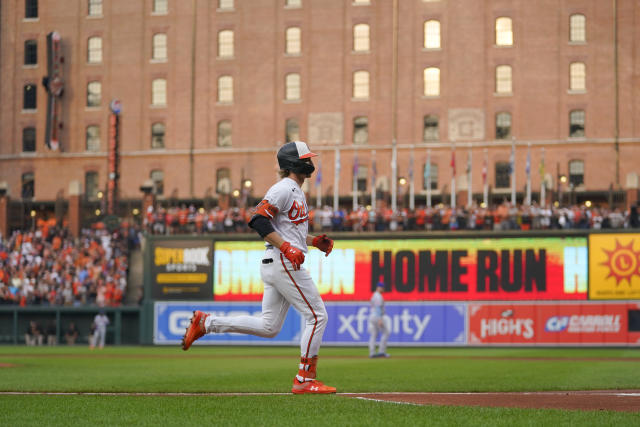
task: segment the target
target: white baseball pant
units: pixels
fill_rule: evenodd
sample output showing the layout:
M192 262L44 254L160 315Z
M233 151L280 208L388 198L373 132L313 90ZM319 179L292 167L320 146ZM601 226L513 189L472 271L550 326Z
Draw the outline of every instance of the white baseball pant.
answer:
M371 356L375 354L376 341L379 333L380 335L381 333L379 345L379 349L378 353L386 353L387 341L390 334L390 330L384 318L373 317L369 319L368 331L370 335L369 344L369 355Z
M263 260L271 260L271 262L261 264L261 277L264 283L264 290L261 316L248 316L208 317L205 324L208 333L243 333L268 338L275 337L281 329L291 304L303 316L306 322L306 326L301 338L301 357L312 357L318 355L319 349L327 322L327 314L324 304L314 283L308 271L302 267L299 271L294 271L291 264L278 249L271 248L266 250Z

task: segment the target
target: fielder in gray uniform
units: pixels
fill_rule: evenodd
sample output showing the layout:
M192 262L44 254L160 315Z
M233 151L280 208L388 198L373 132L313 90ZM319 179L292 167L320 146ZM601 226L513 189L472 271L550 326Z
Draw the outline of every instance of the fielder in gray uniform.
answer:
M110 323L109 319L106 314L104 310L100 310L99 314L94 317L94 324L95 328L90 347L92 349L97 346L101 349L105 346L106 333L107 327Z
M298 141L284 144L277 153L281 180L271 187L259 205L249 224L265 241L266 248L261 264L261 275L264 285L261 317L241 316L217 317L195 310L182 342L182 350L187 350L193 342L207 333L243 333L269 338L275 337L281 329L290 306L294 307L307 321L301 339L301 358L297 374L293 381L292 392L297 394L336 393L336 388L325 385L316 379L316 369L319 350L327 321L327 313L322 299L308 271L302 267L309 244L317 247L328 256L333 249L333 241L324 234L315 237L308 234L308 208L305 195L301 188L302 184L315 170L311 158L316 156L304 142Z
M369 345L369 358L390 357L386 352L387 342L390 332L389 328L385 321L384 316L385 312L384 307L384 300L382 293L386 285L382 282L378 282L376 289L370 301L370 308L369 325L368 329L370 334ZM380 334L380 340L377 354L375 351L378 334Z

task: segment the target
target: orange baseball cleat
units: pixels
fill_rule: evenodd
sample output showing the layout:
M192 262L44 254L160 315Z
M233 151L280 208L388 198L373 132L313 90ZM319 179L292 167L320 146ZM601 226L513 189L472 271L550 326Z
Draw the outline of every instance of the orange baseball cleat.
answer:
M296 378L294 378L292 390L292 393L297 394L325 394L336 393L336 388L325 385L321 382L317 380L307 381L302 383Z
M206 334L206 329L204 325L204 321L209 315L204 313L200 311L194 311L190 323L189 327L187 328L182 340L182 350L188 350L193 343L195 341Z

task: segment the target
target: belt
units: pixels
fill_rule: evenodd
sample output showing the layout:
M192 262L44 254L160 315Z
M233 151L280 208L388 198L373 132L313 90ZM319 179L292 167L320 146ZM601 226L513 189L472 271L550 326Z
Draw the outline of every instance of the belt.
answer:
M266 249L273 249L274 247L274 246L270 244L266 244L268 245L265 245Z
M266 259L262 259L262 264L268 264L273 263L273 258L264 258Z

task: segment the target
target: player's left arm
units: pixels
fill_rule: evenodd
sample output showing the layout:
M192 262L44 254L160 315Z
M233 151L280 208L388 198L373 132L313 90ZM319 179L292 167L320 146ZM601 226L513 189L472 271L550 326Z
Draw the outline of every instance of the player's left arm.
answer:
M321 234L323 235L315 236L311 235L307 235L306 240L307 245L313 246L319 249L326 254L325 256L329 255L333 249L334 243L332 239L328 238L326 234Z

